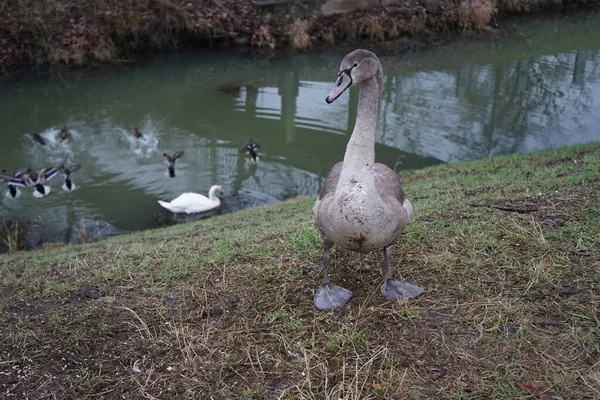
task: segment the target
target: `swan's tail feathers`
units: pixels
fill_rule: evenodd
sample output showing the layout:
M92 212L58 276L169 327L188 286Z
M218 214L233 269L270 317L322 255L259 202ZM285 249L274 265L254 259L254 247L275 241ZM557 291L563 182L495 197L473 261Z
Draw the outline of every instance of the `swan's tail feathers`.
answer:
M173 211L171 204L168 202L163 201L159 200L158 199L158 203L163 207L169 210L169 211Z
M403 206L406 211L408 215L408 221L412 216L412 211L413 213L412 205L409 200L405 198L403 204Z

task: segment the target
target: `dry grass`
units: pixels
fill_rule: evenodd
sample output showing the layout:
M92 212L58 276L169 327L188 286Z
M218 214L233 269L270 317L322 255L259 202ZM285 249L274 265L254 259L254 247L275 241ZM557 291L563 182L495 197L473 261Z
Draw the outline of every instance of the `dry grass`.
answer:
M12 253L19 250L23 248L24 230L24 226L22 221L18 218L0 218L0 236L6 252Z
M497 12L494 1L490 0L462 0L459 5L458 12L459 24L463 30L478 31L489 29L492 18Z
M266 24L262 24L258 29L253 32L251 40L251 44L257 48L266 49L274 49L276 45L276 41L274 37L271 32L271 28Z
M191 0L184 3L168 0L158 0L151 2L136 0L125 2L117 0L105 0L98 2L86 2L78 0L49 0L42 3L30 0L4 2L0 16L0 29L4 34L0 51L0 58L3 64L59 64L77 66L120 61L127 58L132 52L172 49L188 46L191 42L203 45L221 39L229 40L235 36L247 32L247 25L242 23L233 28L236 17L231 14L231 10L224 10L215 2L208 0ZM254 16L252 6L245 2L239 6L232 2L234 6L233 12L247 13L249 17Z
M385 32L384 27L379 17L374 16L370 16L365 19L364 23L359 26L359 37L366 37L372 41L383 41L385 38Z
M82 66L127 60L137 53L160 50L170 50L194 46L250 45L260 49L288 49L303 50L320 43L331 44L361 40L382 41L409 35L437 35L456 30L474 32L490 30L493 19L500 14L530 12L563 6L598 4L598 0L455 0L412 2L394 2L382 7L363 9L333 15L275 16L263 13L249 0L191 0L184 2L173 0L159 0L148 2L143 0L87 2L76 0L49 0L41 3L33 0L0 2L0 66L4 72L8 67L24 64L34 65L51 64Z
M293 50L304 50L308 49L311 45L312 40L308 32L310 24L309 21L302 19L296 19L289 28L289 32L290 44Z
M86 244L0 256L0 389L6 398L33 397L79 398L302 399L572 399L599 398L600 298L597 287L600 271L600 145L594 144L529 155L512 156L438 167L402 174L416 213L394 248L393 272L428 289L424 295L412 301L384 301L379 292L384 257L378 253L365 255L339 250L332 252L331 278L355 293L344 309L319 313L311 303L319 278L311 273L320 256L319 239L310 211L314 199L299 199L196 222ZM138 359L139 373L132 369Z

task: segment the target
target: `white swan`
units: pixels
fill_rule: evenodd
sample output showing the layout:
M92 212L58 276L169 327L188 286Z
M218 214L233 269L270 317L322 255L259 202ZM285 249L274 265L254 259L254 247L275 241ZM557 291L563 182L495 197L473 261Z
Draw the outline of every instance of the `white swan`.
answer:
M183 212L187 214L198 213L208 211L216 208L220 206L220 199L216 196L216 192L222 193L222 187L218 185L213 185L210 189L207 197L198 193L186 192L169 202L158 200L158 203L163 207L175 213L179 213Z

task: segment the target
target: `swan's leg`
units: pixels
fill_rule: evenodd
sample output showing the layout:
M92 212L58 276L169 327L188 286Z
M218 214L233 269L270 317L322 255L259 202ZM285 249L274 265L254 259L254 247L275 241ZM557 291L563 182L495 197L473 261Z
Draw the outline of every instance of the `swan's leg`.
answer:
M383 247L384 255L386 266L384 277L384 281L381 287L381 291L384 297L387 299L410 298L411 299L416 297L425 292L424 288L405 282L391 278L391 251L389 247Z
M322 310L341 308L352 296L352 292L331 283L328 275L328 271L331 247L333 246L333 242L328 238L323 235L323 249L324 249L322 257L323 267L322 271L323 275L322 285L314 296L314 303L317 309Z

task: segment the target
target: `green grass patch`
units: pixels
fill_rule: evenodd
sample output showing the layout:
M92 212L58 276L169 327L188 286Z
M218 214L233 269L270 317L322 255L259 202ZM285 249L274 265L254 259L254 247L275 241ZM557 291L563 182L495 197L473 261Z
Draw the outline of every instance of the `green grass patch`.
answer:
M438 166L401 174L414 209L413 218L393 248L393 274L426 287L427 293L411 301L385 301L379 292L384 264L382 252L360 254L334 248L331 255L331 279L355 293L343 310L320 312L311 303L321 277L314 272L321 254L319 234L311 215L314 198L302 198L191 223L115 237L104 241L0 255L0 367L7 378L0 381L1 391L8 396L26 392L33 397L136 397L290 399L484 398L489 399L538 398L599 398L597 363L600 352L600 223L600 144L587 144L533 154L505 156L473 162ZM137 359L141 373L131 368Z

